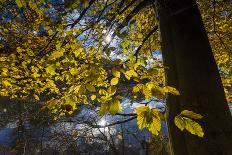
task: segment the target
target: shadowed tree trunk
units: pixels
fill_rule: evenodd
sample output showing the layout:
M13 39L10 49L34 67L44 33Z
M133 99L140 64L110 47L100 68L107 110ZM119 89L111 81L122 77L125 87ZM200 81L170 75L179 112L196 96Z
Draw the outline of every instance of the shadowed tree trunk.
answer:
M176 155L189 155L187 154L197 155L232 154L232 119L225 96L218 69L215 61L213 55L196 2L193 0L156 0L156 6L158 11L159 17L162 47L162 52L165 66L169 68L166 70L167 84L176 88L180 91L180 96L167 95L167 117L170 139L172 153ZM185 109L190 110L203 115L203 119L199 122L202 126L205 134L203 138L200 138L187 132L182 132L174 125L174 117Z

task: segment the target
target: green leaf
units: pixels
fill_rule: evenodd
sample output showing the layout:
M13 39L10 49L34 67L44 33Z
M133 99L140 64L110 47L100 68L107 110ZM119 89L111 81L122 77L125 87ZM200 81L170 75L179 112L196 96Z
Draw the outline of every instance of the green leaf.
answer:
M184 115L190 118L195 119L201 119L204 117L202 115L192 112L194 111L185 110L181 112L181 115Z

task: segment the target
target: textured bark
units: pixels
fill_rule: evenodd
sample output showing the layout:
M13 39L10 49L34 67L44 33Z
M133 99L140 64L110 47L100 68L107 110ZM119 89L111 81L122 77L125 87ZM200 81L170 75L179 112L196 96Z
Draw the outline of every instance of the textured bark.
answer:
M170 135L170 140L172 153L176 155L186 155L190 154L197 155L232 154L232 118L225 96L219 73L202 21L200 13L194 0L157 0L156 5L159 17L162 47L162 52L165 66L169 68L166 70L167 84L176 88L180 91L181 96L175 96L171 95L167 96L167 115L168 127ZM205 133L204 138L200 138L187 132L182 132L175 126L173 118L185 109L190 110L203 115L204 117L199 123L201 124Z

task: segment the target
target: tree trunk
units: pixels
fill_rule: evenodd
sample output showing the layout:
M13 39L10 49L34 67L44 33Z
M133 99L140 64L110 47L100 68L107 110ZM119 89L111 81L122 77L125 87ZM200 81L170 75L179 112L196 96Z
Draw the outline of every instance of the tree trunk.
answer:
M197 155L232 154L232 118L225 96L218 69L215 61L213 55L201 17L195 1L193 0L156 0L156 5L158 12L161 37L162 53L164 61L164 65L169 68L166 70L167 84L176 88L180 91L180 96L167 95L167 119L172 153L176 155ZM185 131L183 132L176 127L174 123L174 117L184 109L190 110L203 115L203 119L199 122L202 126L205 134L203 138L200 138Z

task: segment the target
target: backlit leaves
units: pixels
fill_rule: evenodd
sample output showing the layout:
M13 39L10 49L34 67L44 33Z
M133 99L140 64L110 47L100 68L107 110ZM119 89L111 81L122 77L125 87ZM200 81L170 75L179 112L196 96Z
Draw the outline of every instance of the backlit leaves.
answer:
M192 134L196 135L203 138L204 134L202 127L195 121L191 119L200 119L203 117L199 114L197 114L191 111L185 110L181 112L181 114L175 117L174 121L177 127L182 131L185 129Z
M99 114L102 115L109 113L112 115L116 114L121 108L120 101L116 98L114 98L108 102L106 102L102 103L99 111Z
M34 1L16 0L17 8L23 8L24 15L27 20L23 20L15 9L7 9L15 18L8 22L1 21L1 38L9 44L6 49L13 48L10 52L4 49L0 56L0 95L14 98L27 99L31 97L40 102L41 93L48 98L45 105L51 110L56 113L61 112L64 108L70 114L76 109L78 104L88 104L92 103L100 107L101 114L113 114L120 109L120 100L119 95L131 99L140 101L145 99L150 100L154 98L163 99L166 92L175 95L180 95L180 92L175 88L169 86L165 86L164 68L160 51L160 39L158 33L153 33L143 45L136 57L134 54L146 36L157 23L152 8L143 9L132 18L128 23L127 28L116 32L117 43L112 48L111 44L108 48L106 53L103 49L102 42L108 34L103 33L103 29L108 31L109 27L104 20L97 23L90 21L89 16L95 17L101 12L105 4L99 1L92 6L88 12L78 24L74 28L66 27L69 24L64 19L71 14L73 9L77 10L89 7L90 4L88 0L74 4L67 10L70 12L62 12L62 8L58 14L53 14L55 18L51 19L47 13L53 10L52 5L44 5L45 1L41 0ZM229 56L227 50L222 47L220 40L212 31L212 21L206 21L206 28L215 53L215 57L219 66L228 101L232 100L231 93L231 68ZM225 15L221 15L224 7L229 12L231 6L227 5L216 9L217 17L216 28L220 36L229 36L229 32L231 20ZM184 110L177 118L176 124L181 129L191 130L194 134L193 126L197 125L185 118L194 119L201 119L203 116L187 110ZM123 14L116 14L115 20L119 25L132 10L135 5L131 5ZM108 18L98 18L103 19L111 20L114 10L122 10L112 3L113 9L105 9L102 15ZM203 12L203 20L210 17L207 11L212 14L213 9L203 9L206 5L211 6L211 2L204 2L205 5L200 5ZM154 123L146 126L156 134L158 129L158 119L154 119ZM143 110L156 116L155 110L146 108ZM223 40L229 48L231 40ZM186 121L193 125L191 126L186 126ZM5 47L1 41L0 48ZM145 127L141 123L139 127ZM217 2L218 6L222 2ZM90 33L94 31L94 35Z
M137 122L138 126L140 129L147 128L152 134L157 135L159 134L161 127L160 116L159 112L160 113L157 109L150 109L150 108L146 106L142 106L137 108L136 108L135 112L137 113Z
M132 78L130 77L137 77L137 73L132 69L132 70L127 71L124 73L126 78L129 80Z
M115 77L120 78L120 71L119 71L115 68L113 68L112 71L112 73Z
M203 117L203 116L192 111L187 110L183 110L181 113L181 115L183 115L193 119L202 119Z
M112 85L117 85L119 81L119 78L115 77L116 78L111 79L111 85L114 86Z
M163 89L164 92L166 93L170 93L174 95L180 95L179 91L174 88L175 87L165 86Z
M25 1L23 0L15 0L15 1L19 8L23 7L23 5L22 1Z
M53 65L49 65L46 69L46 73L51 75L55 75L56 73L55 69L56 71L56 66L52 64Z
M86 85L86 89L91 92L96 92L96 90L94 86L92 85L87 83Z

